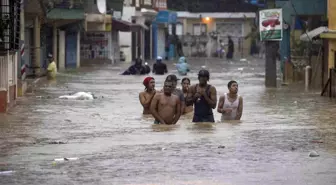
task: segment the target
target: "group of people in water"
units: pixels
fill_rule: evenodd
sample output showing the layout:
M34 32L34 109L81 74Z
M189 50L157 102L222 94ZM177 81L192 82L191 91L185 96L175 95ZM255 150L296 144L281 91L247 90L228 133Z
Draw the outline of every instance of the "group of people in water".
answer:
M145 89L144 91L139 93L139 98L140 102L143 107L143 114L151 114L155 119L155 124L176 124L182 115L187 114L193 114L192 122L198 123L199 122L215 122L214 118L213 109L217 108L218 113L222 114L221 120L240 120L243 112L243 101L242 97L238 95L238 84L235 80L228 83L228 88L229 92L220 96L217 106L217 90L213 85L208 84L210 77L209 71L203 69L198 72L198 83L191 86L191 82L189 78L183 78L181 81L182 90L177 87L179 80L176 75L171 74L167 76L164 82L163 89L158 91L155 88L155 79L152 77L146 77L143 82Z
M136 59L134 64L130 66L127 70L122 73L122 75L142 75L149 74L151 71L151 70L147 63L146 62L144 66L142 63L142 61L139 57L138 59ZM168 73L167 65L163 62L163 58L160 56L158 56L155 63L154 63L152 68L152 73L158 75L163 75L167 73ZM190 71L189 66L184 56L180 57L177 64L176 65L177 71L178 71L180 75L188 75L186 74Z

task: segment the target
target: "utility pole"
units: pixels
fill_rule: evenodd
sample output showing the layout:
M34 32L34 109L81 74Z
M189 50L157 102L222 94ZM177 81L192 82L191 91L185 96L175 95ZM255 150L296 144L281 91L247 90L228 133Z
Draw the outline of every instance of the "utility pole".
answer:
M277 71L276 58L279 46L279 41L265 41L265 49L266 54L265 61L265 86L268 87L277 87ZM271 0L267 1L267 7L270 8L275 8L275 0Z

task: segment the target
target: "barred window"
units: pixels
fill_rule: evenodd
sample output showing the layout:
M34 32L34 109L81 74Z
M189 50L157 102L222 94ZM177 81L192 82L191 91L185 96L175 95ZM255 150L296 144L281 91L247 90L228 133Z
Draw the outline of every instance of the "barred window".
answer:
M19 49L20 33L20 17L21 7L20 0L0 0L0 50L2 51L15 50Z

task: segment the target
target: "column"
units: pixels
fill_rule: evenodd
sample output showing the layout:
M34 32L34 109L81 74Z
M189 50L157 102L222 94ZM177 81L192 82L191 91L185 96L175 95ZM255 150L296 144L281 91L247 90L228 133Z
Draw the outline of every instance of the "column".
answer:
M57 45L58 47L57 42L57 28L55 24L53 27L53 55L55 63L57 64L59 63L57 53Z
M153 57L153 27L151 23L149 30L150 28L150 59L154 58Z
M64 69L65 67L65 31L59 31L59 54L58 59L59 63L58 63L59 65L58 66L60 70Z
M145 59L145 29L142 29L141 32L141 57L144 62Z
M40 21L38 16L36 16L34 20L34 56L35 60L33 62L33 66L37 68L36 69L35 71L38 76L40 73L41 55L41 44L40 27Z
M80 32L77 32L77 60L76 65L77 63L76 67L79 68L80 66Z

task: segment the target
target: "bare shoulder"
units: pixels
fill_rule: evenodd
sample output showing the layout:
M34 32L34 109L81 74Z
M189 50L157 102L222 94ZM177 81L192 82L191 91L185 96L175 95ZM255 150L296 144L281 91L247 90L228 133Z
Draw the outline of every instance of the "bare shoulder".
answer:
M210 85L210 89L208 90L212 91L216 91L216 87L212 85Z
M153 98L154 99L159 99L160 98L162 94L160 93L156 93Z
M141 92L140 91L139 96L141 96L145 94L144 90L143 92Z
M175 100L176 101L180 101L180 100L179 96L178 96L174 94L172 94L172 96Z

